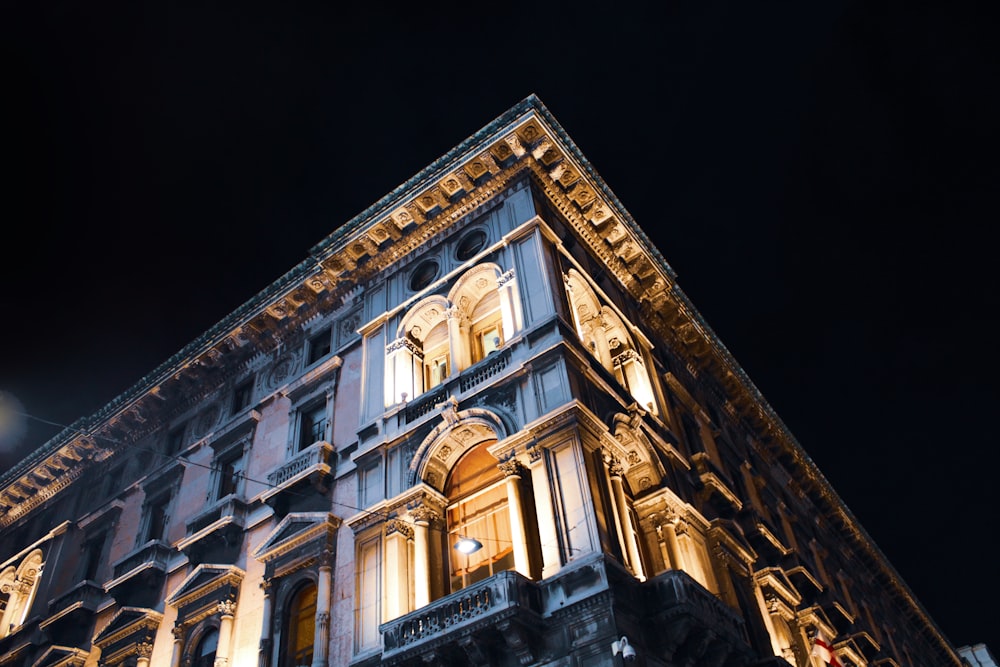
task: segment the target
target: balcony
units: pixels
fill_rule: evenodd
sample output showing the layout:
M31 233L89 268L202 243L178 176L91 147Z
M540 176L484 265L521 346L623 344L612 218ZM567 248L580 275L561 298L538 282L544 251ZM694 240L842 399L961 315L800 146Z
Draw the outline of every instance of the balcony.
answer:
M690 457L701 486L699 492L702 497L713 502L722 514L736 513L742 509L742 503L737 495L732 491L733 485L726 472L721 468L704 452L697 452Z
M425 660L437 655L456 664L490 664L487 658L497 644L505 643L521 656L530 658L530 643L526 638L540 623L539 595L536 584L513 571L506 571L440 599L417 611L379 626L385 642L381 665L401 665L412 659Z
M159 594L159 588L168 569L169 561L176 552L170 545L158 540L151 540L115 563L113 567L113 579L105 584L105 590L122 606L153 606Z
M570 664L606 651L612 640L625 633L640 652L671 664L723 665L748 663L754 654L746 640L743 618L683 571L670 571L641 583L616 562L600 553L565 566L557 575L536 583L511 570L501 573L380 626L384 645L380 664L371 655L360 659L355 665L374 664L416 667L428 664L530 664L541 659Z
M648 624L647 635L655 655L664 655L668 660L682 664L722 664L741 654L744 659L752 654L745 638L743 617L681 570L672 570L664 573L646 583L645 619Z
M88 638L87 633L90 629L93 616L101 605L109 598L103 587L91 580L85 580L49 602L48 616L39 623L39 627L50 637L58 637L61 643L67 645L82 645Z
M57 620L69 615L77 616L79 610L87 614L93 613L107 596L103 587L93 581L85 580L80 582L65 593L50 601L48 610L49 614L48 618L41 622L41 627L46 628Z
M208 559L214 562L232 562L238 555L238 547L242 541L247 511L247 502L239 495L227 495L186 522L187 536L176 544L177 548L186 554L193 564L200 564Z
M261 499L267 503L272 497L301 483L307 481L315 485L322 487L331 473L331 462L334 449L330 443L323 441L319 441L303 449L292 458L268 473L267 478L269 489L262 494Z
M434 411L438 404L450 395L458 391L458 395L462 396L501 374L510 364L512 350L508 347L493 353L455 376L449 377L441 384L431 389L417 397L407 405L403 415L405 423L409 424Z

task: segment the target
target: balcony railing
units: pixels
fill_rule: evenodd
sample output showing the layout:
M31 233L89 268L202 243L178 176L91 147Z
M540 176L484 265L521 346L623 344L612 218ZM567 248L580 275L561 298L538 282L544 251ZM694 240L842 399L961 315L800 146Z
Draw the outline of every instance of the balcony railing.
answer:
M443 664L494 664L531 664L541 655L557 656L568 650L582 656L592 655L592 647L614 638L616 630L603 624L610 613L637 629L637 645L682 664L748 664L752 654L742 617L683 571L668 571L643 583L636 580L622 566L601 553L571 564L554 576L536 583L513 571L502 572L380 626L384 644L380 665L409 667L436 660ZM565 645L562 633L569 619L583 624L572 648ZM369 664L367 656L356 664Z
M480 384L497 375L501 372L508 366L511 354L509 348L489 355L486 359L470 368L461 375L460 388L463 393L467 392Z
M247 503L242 497L235 495L228 495L211 505L188 520L186 524L187 534L189 538L215 523L227 519L242 529L247 510Z
M414 422L435 409L439 403L456 390L456 385L460 394L465 394L485 382L498 375L510 365L511 351L508 347L491 354L456 376L446 378L442 384L438 385L417 397L407 405L404 414L404 419L407 424Z
M272 492L281 487L285 487L314 473L330 474L331 468L330 463L333 450L331 443L321 441L313 444L299 452L291 459L275 469L267 475L267 480Z
M440 643L443 637L455 638L470 635L480 630L494 625L503 619L523 613L535 619L539 609L537 585L513 571L505 571L467 588L440 599L415 612L386 623L380 626L384 641L383 665L392 660L397 661L421 651L425 644L432 642Z

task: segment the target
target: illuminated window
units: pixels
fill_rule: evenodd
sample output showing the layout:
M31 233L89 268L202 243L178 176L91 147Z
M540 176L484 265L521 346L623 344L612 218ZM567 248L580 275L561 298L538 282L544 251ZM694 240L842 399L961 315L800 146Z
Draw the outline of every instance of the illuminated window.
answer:
M486 358L490 352L498 350L502 344L502 322L499 295L495 289L486 293L476 305L471 314L472 323L472 359L474 363Z
M571 269L565 276L567 295L577 333L584 346L634 399L643 409L658 414L650 373L646 369L642 349L636 343L632 333L633 327L610 306L603 303L591 285L580 272Z
M428 390L441 384L448 376L448 359L447 355L441 355L429 361L425 366L427 374L427 380L426 384Z
M491 353L499 350L502 345L502 338L499 323L490 325L484 329L479 331L477 337L477 350L479 355L479 359L485 358Z
M317 586L310 581L296 591L289 602L286 612L284 631L282 635L283 646L281 650L279 667L293 667L312 664L313 652L317 598Z
M4 637L20 627L28 616L34 602L43 568L43 556L41 550L37 549L27 555L15 571L11 565L0 574L0 590L7 589L7 593L0 601L3 607L0 623L0 637Z
M480 361L501 348L520 328L521 316L511 271L505 274L495 264L481 264L465 272L457 281L447 296L437 294L426 297L409 309L386 348L384 406L388 407L412 400Z
M449 572L451 590L456 591L493 575L498 572L515 568L507 494L504 477L497 466L497 461L486 449L485 445L480 445L462 457L451 472L445 492L451 502L447 508ZM462 554L454 548L457 541L466 537L476 539L484 546L471 554Z

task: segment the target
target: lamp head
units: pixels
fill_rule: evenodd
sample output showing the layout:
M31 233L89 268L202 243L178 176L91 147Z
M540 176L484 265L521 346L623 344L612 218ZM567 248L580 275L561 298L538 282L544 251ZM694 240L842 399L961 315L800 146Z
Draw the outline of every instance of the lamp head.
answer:
M458 551L467 555L475 552L482 548L483 544L474 538L464 537L460 537L453 547Z

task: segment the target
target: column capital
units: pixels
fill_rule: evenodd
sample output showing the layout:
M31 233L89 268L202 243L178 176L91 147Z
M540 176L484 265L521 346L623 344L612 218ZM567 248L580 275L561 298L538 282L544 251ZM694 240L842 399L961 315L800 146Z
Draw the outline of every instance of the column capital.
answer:
M434 510L421 503L420 503L408 508L409 512L416 522L425 524L429 524L439 519L441 515Z
M229 599L218 602L217 607L217 612L222 616L231 616L235 615L236 603Z
M500 462L497 466L504 476L509 478L512 477L521 477L524 471L524 467L516 458L512 458L505 461Z

